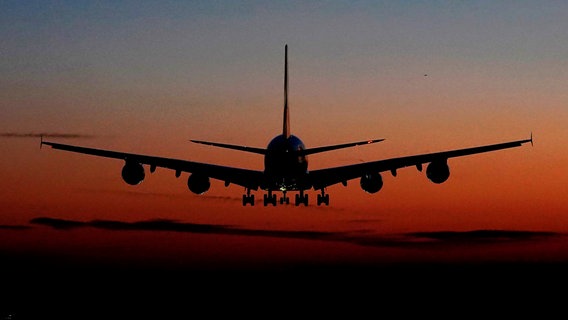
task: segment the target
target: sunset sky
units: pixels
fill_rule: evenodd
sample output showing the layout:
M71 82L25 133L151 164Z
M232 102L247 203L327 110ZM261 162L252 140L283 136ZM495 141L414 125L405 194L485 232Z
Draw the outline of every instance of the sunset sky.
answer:
M568 136L568 1L91 1L0 1L0 253L7 257L40 259L56 263L72 262L112 266L149 265L161 268L283 268L300 265L372 265L413 262L568 262L567 140ZM316 192L309 191L311 206L241 206L243 188L214 180L207 194L199 196L187 190L187 172L177 179L172 171L159 168L138 186L129 186L121 180L122 161L60 151L40 146L40 134L49 141L262 170L262 156L190 143L189 138L264 148L282 129L284 46L288 44L291 131L309 147L383 138L381 143L309 156L311 169L523 139L534 136L534 146L525 143L522 147L449 160L451 175L445 184L435 185L414 168L399 169L397 177L383 172L384 189L372 196L362 191L357 180L328 188L330 207L315 206Z

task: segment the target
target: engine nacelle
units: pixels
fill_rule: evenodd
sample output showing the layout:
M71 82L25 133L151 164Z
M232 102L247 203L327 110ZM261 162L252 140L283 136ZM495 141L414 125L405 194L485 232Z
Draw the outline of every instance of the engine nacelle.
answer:
M450 172L448 164L446 159L441 160L436 160L430 163L427 168L426 175L431 182L438 184L445 182L449 178Z
M379 191L382 187L383 185L383 181L381 175L378 173L369 173L362 176L360 181L360 185L363 190L368 193L375 193Z
M188 185L189 190L196 194L202 194L209 190L210 186L210 181L209 177L199 174L191 174L188 179L187 185Z
M127 161L124 166L122 170L122 177L125 182L131 185L138 185L144 180L145 176L144 168L141 164L134 162L129 162Z

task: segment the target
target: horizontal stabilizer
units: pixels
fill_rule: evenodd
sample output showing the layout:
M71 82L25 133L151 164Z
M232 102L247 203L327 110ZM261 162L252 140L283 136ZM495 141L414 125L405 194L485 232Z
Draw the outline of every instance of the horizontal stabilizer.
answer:
M201 144L218 147L229 149L237 150L254 153L261 154L266 154L266 149L251 147L237 145L225 144L221 143L211 142L196 140L189 140L194 143Z
M386 139L375 139L373 140L369 140L357 142L327 146L313 148L309 148L302 151L301 154L305 155L324 152L339 149L345 148L362 145L371 144L383 141Z

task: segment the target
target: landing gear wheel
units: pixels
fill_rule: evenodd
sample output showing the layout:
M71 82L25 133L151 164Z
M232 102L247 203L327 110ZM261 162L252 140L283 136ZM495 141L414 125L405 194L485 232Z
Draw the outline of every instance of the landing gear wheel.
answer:
M264 202L264 206L268 206L266 205L271 204L274 206L276 206L277 202L277 198L275 194L272 194L272 192L267 193L269 194L265 194L263 198Z
M307 194L303 194L303 192L300 192L300 194L296 194L295 199L295 205L298 206L303 203L306 206L308 206L308 196Z
M317 204L318 206L322 204L322 203L328 206L329 206L329 194L322 194L317 196Z
M288 198L287 195L286 191L283 191L283 195L282 196L279 200L280 204L289 204L290 202L289 196Z
M247 206L245 205L249 204L253 207L255 202L254 195L246 194L244 195L243 196L243 201L242 199L243 206Z

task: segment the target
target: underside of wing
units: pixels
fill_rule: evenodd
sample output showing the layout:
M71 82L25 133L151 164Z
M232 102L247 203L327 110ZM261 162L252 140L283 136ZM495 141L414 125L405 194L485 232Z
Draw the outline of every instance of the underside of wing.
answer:
M187 172L191 174L188 180L188 186L190 190L196 193L202 193L208 190L209 182L209 178L217 179L224 182L225 185L234 184L239 185L252 190L257 190L262 183L263 175L261 171L230 167L184 160L122 152L62 144L51 142L42 141L41 144L50 146L55 149L85 154L97 156L124 160L125 162L122 172L122 176L125 182L133 185L141 183L145 176L145 171L142 165L148 165L151 173L158 167L174 170L177 178L183 172Z
M318 190L338 183L342 183L346 184L349 179L362 178L362 184L365 179L373 179L373 181L378 181L377 175L381 172L390 171L395 176L398 169L411 166L416 166L421 172L423 164L429 163L427 170L427 175L430 180L436 183L443 183L449 176L449 168L446 161L451 158L488 152L510 148L518 147L525 143L532 142L532 135L530 139L521 140L489 145L432 153L393 158L345 166L315 170L310 172L310 178L314 189Z

